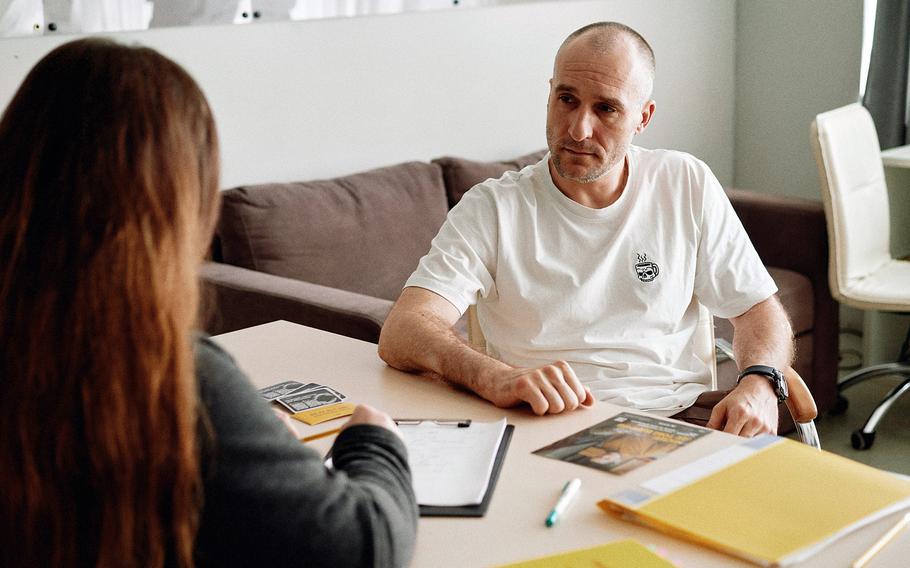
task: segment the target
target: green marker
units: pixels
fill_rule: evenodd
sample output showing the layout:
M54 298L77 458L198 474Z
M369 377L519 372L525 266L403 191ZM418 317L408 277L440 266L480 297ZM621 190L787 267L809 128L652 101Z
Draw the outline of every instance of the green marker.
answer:
M560 516L564 513L579 490L581 485L581 479L575 478L565 484L560 496L555 505L547 517L545 523L547 527L552 527L557 521Z

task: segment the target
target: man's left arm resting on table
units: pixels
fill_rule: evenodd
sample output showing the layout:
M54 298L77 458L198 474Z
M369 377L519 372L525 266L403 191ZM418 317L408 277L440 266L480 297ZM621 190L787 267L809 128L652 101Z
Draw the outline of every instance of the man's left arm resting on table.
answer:
M730 320L734 327L733 349L739 370L755 365L766 365L782 370L790 366L793 356L793 337L789 320L777 296L772 296ZM715 406L707 427L748 437L763 433L776 433L778 417L778 397L767 377L757 374L751 374L743 377L735 389Z

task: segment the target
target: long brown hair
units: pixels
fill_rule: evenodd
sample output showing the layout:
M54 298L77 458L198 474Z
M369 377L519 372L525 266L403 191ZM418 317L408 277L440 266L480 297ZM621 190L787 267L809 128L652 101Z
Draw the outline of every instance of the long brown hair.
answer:
M180 66L149 48L124 46L102 39L83 39L62 45L43 58L30 72L0 120L0 472L0 565L190 566L202 497L197 435L198 412L191 332L198 313L197 268L209 239L217 208L218 147L212 113L198 86Z

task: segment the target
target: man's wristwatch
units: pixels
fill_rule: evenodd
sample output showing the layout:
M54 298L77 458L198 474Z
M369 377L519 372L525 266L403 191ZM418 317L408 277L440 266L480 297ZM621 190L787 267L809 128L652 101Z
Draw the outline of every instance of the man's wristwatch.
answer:
M787 399L789 394L786 381L781 371L773 367L764 365L752 365L743 370L739 375L737 379L737 386L745 376L753 374L761 375L767 378L771 384L774 391L777 396L779 404Z

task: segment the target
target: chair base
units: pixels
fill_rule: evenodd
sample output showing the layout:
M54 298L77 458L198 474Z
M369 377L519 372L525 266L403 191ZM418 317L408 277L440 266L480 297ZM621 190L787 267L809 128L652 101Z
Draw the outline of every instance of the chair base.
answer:
M845 390L857 384L876 377L890 375L904 376L904 380L890 391L874 408L861 429L853 432L851 436L851 445L858 450L867 450L873 445L875 438L875 431L879 422L898 398L910 389L910 364L898 362L876 365L861 369L847 376L838 386L839 398L832 413L841 413L847 409L847 400L839 394Z
M867 433L860 431L862 430L857 430L851 433L851 444L854 449L861 450L868 449L874 442L875 436L875 432Z

